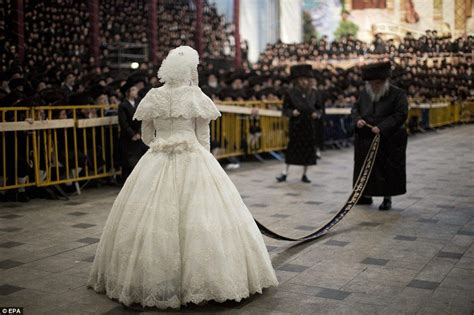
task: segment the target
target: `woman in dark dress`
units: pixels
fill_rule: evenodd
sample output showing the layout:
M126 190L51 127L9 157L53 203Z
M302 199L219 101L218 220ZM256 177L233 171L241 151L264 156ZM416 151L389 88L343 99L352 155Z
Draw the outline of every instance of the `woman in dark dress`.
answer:
M303 174L301 180L306 183L311 183L306 174L309 165L316 165L316 138L315 134L316 122L321 118L323 106L320 94L314 89L310 88L310 80L313 74L311 65L303 65L291 66L291 75L293 82L293 87L288 91L284 97L283 110L283 115L289 117L289 140L286 152L285 159L286 165L281 175L276 178L278 182L286 181L290 165L299 165L303 166Z

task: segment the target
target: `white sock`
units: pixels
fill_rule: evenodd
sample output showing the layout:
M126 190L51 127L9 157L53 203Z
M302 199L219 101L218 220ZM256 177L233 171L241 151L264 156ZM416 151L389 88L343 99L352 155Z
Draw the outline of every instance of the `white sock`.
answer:
M283 168L282 174L286 176L287 175L288 175L289 170L289 166L287 163L284 169Z
M26 177L22 177L18 178L18 183L21 184L25 184L27 182L28 176L24 176ZM19 190L17 191L21 192L25 192L25 188L23 187L21 187L17 189Z

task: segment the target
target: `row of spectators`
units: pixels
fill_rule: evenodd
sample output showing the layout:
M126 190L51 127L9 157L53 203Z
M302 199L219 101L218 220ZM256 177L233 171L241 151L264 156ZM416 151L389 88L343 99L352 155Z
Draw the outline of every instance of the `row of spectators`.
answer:
M345 36L330 43L325 35L318 39L314 38L309 42L305 43L287 44L280 41L273 44L268 44L265 51L261 53L258 63L267 66L276 66L292 62L318 61L337 60L353 58L370 55L384 55L391 58L409 55L426 56L436 56L442 53L471 53L474 49L474 36L459 37L453 40L445 37L438 37L436 31L427 30L425 35L415 39L410 32L397 44L393 39L385 40L379 35L376 35L372 43L368 43L358 40L351 35Z
M434 99L448 97L456 99L466 99L474 96L474 80L472 54L464 54L459 56L419 58L415 55L407 55L393 60L393 73L392 82L406 90L411 100L419 102L428 102ZM281 99L290 81L285 66L276 66L270 67L257 63L252 69L245 69L239 72L228 73L212 71L206 73L206 77L201 81L204 92L214 99L227 101L232 100L268 100ZM313 87L323 92L325 96L326 106L337 107L351 107L363 85L358 62L352 66L344 68L328 63L323 67L314 70Z
M427 30L425 35L418 38L409 33L397 45L394 40L384 40L377 34L372 43L366 43L356 39L352 36L343 36L330 43L325 35L318 39L314 39L307 43L287 44L280 42L268 45L266 50L261 53L258 63L250 68L246 67L239 73L226 73L210 71L203 87L206 93L216 99L223 100L245 100L281 98L289 84L287 68L290 64L311 62L319 69L314 71L315 79L312 86L325 93L326 106L343 107L352 106L362 85L358 66L361 59L392 59L394 74L392 81L406 90L413 101L425 102L437 98L448 97L464 99L474 95L472 53L474 49L474 39L472 35L452 39L445 37L439 37L436 31Z
M40 78L28 79L28 75L21 66L16 65L0 76L0 97L3 106L13 106L26 97L31 105L62 104L73 104L77 105L90 103L97 104L118 104L125 97L121 87L128 81L135 82L141 86L140 96L144 95L149 89L160 85L156 76L156 68L148 68L147 64L143 64L142 69L137 71L127 78L117 79L112 71L107 67L101 68L101 74L93 73L80 80L74 71L67 70L62 73L60 85L52 85ZM402 57L394 65L392 81L397 85L405 89L412 101L425 102L438 98L450 97L456 99L465 99L474 96L472 54L458 57L445 57L422 59L415 57ZM228 71L202 67L200 71L200 84L203 91L216 101L268 100L275 101L281 99L290 83L285 67L281 66L268 69L258 64L251 68L247 67L239 71ZM360 90L363 86L358 65L345 69L329 64L322 68L314 70L313 87L323 92L327 107L351 107ZM17 88L23 89L21 94L13 93ZM84 95L89 96L84 101Z
M297 62L312 62L316 65L314 87L324 92L327 106L345 107L352 105L362 85L356 59L352 66L342 65L349 57L378 57L394 60L394 82L407 90L411 98L421 101L447 96L461 98L470 97L473 90L472 58L473 36L457 38L453 41L438 37L435 31L427 31L426 35L416 39L409 33L398 46L391 40L385 41L378 35L370 45L348 36L329 43L326 37L308 43L290 44L277 43L268 46L257 64L251 65L245 62L242 70L235 71L231 68L206 61L206 57L218 57L224 55L232 55L233 39L230 35L232 29L217 13L215 8L206 4L204 12L204 37L212 39L206 46L200 73L200 84L204 91L215 100L277 100L282 98L289 84L288 65ZM17 49L8 38L12 33L7 23L0 24L5 30L0 51L1 66L0 79L0 99L15 89L11 86L24 86L25 97L36 100L31 104L78 104L76 93L86 94L97 102L118 103L125 97L119 88L127 82L127 76L121 74L107 65L97 66L88 49L89 12L86 3L73 4L71 0L57 0L46 2L25 1L26 64L21 66L14 61L18 53ZM106 60L110 48L120 42L140 43L147 41L147 19L142 16L148 12L147 1L100 0L102 58ZM180 44L193 44L195 13L192 1L181 0L177 1L160 1L158 6L159 30L169 30L160 34L160 58L164 57L168 50ZM129 80L138 80L145 88L139 93L144 94L149 88L160 86L155 74L159 65L143 62ZM10 95L2 101L2 105L11 105L19 101L18 96ZM0 12L5 16L11 15L11 7L7 6ZM448 51L448 56L441 55Z
M99 75L109 75L116 79L121 79L118 71L110 71L110 61L118 46L124 47L128 44L143 44L148 45L149 15L148 1L144 0L131 1L119 0L109 0L99 1L100 41L101 59L98 66L90 51L90 14L87 1L60 0L42 1L24 0L25 58L24 71L34 86L41 81L48 86L59 86L64 80L64 73L73 72L76 80L86 86ZM158 1L157 9L158 37L158 59L162 60L170 49L183 44L194 46L194 33L196 18L194 2L188 0ZM217 11L215 7L206 3L204 5L203 20L203 36L209 41L201 58L205 63L208 59L218 56L229 56L234 54L234 40L230 33L232 28ZM0 9L1 22L0 27L0 72L4 76L13 66L18 57L18 48L15 43L14 14L13 2L7 1ZM143 62L144 70L158 66ZM77 90L81 89L78 85Z

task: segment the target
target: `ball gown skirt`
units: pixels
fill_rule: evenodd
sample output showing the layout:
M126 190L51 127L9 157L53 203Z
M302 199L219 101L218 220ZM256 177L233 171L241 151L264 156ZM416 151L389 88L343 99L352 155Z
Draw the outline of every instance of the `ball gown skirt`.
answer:
M168 146L162 144L159 151L149 150L140 160L128 178L113 205L105 225L92 266L87 286L127 305L138 302L143 306L163 308L177 308L190 302L195 303L211 300L222 302L228 299L238 301L256 292L261 293L263 288L277 285L278 281L261 234L235 186L215 158L197 142L190 144L183 141L182 146Z

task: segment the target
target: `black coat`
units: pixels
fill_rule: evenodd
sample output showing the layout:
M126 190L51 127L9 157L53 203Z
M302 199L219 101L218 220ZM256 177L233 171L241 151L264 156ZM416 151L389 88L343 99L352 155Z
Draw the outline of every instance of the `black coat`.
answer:
M119 105L118 112L118 117L120 129L121 161L122 159L122 174L125 179L131 172L141 157L146 152L147 146L140 140L135 141L131 139L136 133L141 133L141 122L137 120L133 120L133 116L136 110L136 106L138 106L138 102L135 103L135 108L127 99Z
M404 126L408 113L408 103L406 94L403 90L391 84L389 90L378 102L373 103L365 89L360 93L359 98L353 107L352 114L355 125L359 119L364 119L369 125L376 126L380 129L381 140L375 163L370 177L364 192L365 195L372 196L387 196L400 195L406 193L406 157L407 135ZM374 135L368 127L359 128L355 127L354 153L354 165L353 184L357 179L361 168L366 156Z
M321 118L316 120L315 119L314 130L315 144L317 148L319 148L321 151L324 147L324 131L325 109L325 105L324 103L326 99L325 93L321 92L319 94L319 100L317 105L317 109L320 114L321 114Z
M137 133L141 133L141 122L137 120L133 120L133 116L136 110L136 106L138 106L138 102L136 102L134 107L128 100L124 100L119 106L118 111L118 116L120 128L120 136L122 140L128 141L132 141L131 138Z
M315 112L323 115L323 108L322 97L316 90L312 89L304 91L298 88L292 88L285 94L283 104L283 114L289 118L289 140L286 152L285 159L286 164L299 165L316 165L316 153L315 146L317 142L316 132L318 119L314 119L310 116ZM300 113L298 117L293 116L293 109L297 109Z

